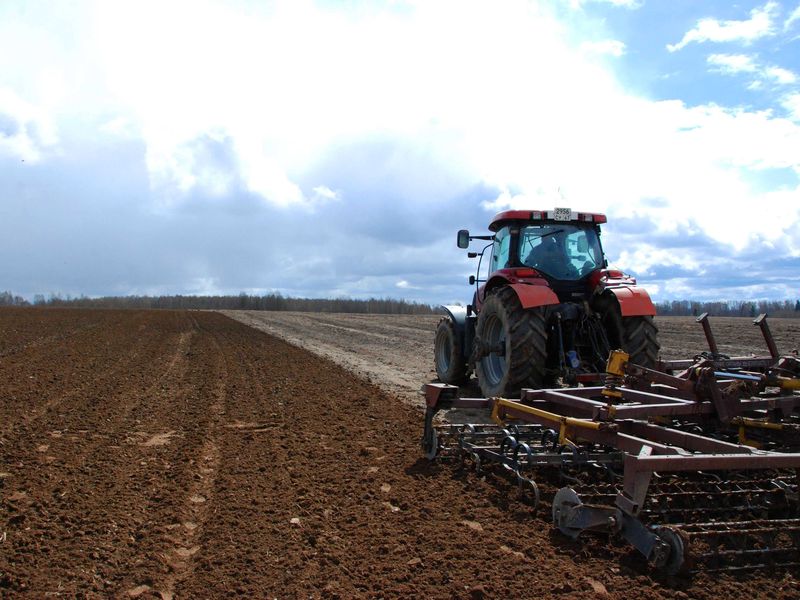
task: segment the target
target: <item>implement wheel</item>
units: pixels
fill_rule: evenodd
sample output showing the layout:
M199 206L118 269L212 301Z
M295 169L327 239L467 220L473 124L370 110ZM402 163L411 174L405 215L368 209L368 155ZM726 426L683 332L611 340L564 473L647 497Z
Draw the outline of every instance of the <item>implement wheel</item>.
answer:
M523 309L514 290L509 287L504 287L487 297L479 315L476 327L476 337L480 348L475 370L482 393L485 397L508 396L517 396L523 387L540 388L544 378L547 350L546 346L547 338L544 308Z
M443 317L438 323L435 336L434 357L436 373L441 382L453 385L459 385L465 382L467 378L467 367L453 321L448 317Z
M651 316L622 317L622 347L630 356L630 362L651 369L655 369L658 362L660 347L657 337L658 331Z

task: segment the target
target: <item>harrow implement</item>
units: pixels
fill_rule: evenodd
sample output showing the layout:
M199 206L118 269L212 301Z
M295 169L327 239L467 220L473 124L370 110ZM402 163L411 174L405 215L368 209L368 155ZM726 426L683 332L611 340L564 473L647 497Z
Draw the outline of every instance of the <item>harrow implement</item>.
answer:
M656 370L632 364L626 352L612 351L606 373L596 378L602 385L561 389L523 390L520 399L458 397L458 387L442 384L427 384L423 388L427 408L422 446L428 459L458 457L479 468L495 464L512 475L536 506L541 496L537 476L568 483L552 497L552 525L573 539L588 531L619 535L636 548L654 567L673 573L683 569L726 570L800 566L800 504L797 473L800 466L800 363L796 356L779 356L763 315L756 320L769 346L770 357L727 357L719 354L705 314L700 319L711 350L690 361L661 362ZM448 407L491 410L491 424L434 426L434 416Z

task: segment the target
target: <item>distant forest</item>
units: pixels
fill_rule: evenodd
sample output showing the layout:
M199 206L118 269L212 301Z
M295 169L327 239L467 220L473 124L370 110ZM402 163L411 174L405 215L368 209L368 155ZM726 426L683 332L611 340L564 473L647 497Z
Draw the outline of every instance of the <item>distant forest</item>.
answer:
M148 309L217 309L347 313L380 314L435 314L440 310L430 305L398 299L381 299L375 298L360 300L342 298L332 299L294 298L275 294L259 296L243 294L224 296L135 296L90 298L82 296L74 298L55 295L46 298L42 295L36 295L32 303L9 292L1 292L0 297L0 306L76 307L81 308Z
M787 317L800 318L800 300L770 301L724 301L702 302L682 300L680 301L668 301L656 303L658 316L697 316L705 312L713 316L730 316L755 317L765 312L772 317Z
M295 298L274 294L259 296L243 294L226 296L134 296L93 298L83 297L72 298L68 297L36 295L32 303L20 296L7 292L0 292L0 306L38 306L51 307L173 309L220 309L379 314L434 314L442 312L437 306L403 300L373 298L368 300ZM730 316L755 317L763 312L773 317L785 317L800 318L800 300L770 301L725 301L703 302L687 300L660 302L656 304L658 314L664 316L697 316L705 312L713 316Z

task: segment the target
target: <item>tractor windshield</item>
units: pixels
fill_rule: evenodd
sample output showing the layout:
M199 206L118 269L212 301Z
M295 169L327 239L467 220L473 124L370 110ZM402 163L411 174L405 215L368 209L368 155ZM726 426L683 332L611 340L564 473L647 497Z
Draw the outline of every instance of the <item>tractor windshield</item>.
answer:
M556 279L563 280L578 280L604 265L602 251L595 227L581 227L568 223L527 225L521 231L519 239L519 256L522 263Z

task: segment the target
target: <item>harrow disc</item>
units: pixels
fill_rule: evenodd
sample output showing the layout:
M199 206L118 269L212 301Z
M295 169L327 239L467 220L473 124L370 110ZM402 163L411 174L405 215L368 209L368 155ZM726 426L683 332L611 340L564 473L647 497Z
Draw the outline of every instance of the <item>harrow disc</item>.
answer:
M433 424L433 419L435 412L428 408L426 412L425 421L425 425L421 442L424 455L428 460L433 460L436 458L439 448L438 432L437 431Z
M437 455L439 447L438 436L436 429L432 427L425 431L422 442L422 445L425 458L429 460L434 460Z
M583 529L571 527L565 524L567 512L572 508L582 504L578 495L571 487L564 487L557 492L552 503L552 509L553 525L559 529L563 534L575 540Z
M669 553L665 556L655 561L655 566L661 569L668 574L675 574L684 566L685 558L685 546L683 538L678 531L670 527L661 527L657 530L657 534L665 543L669 549Z

